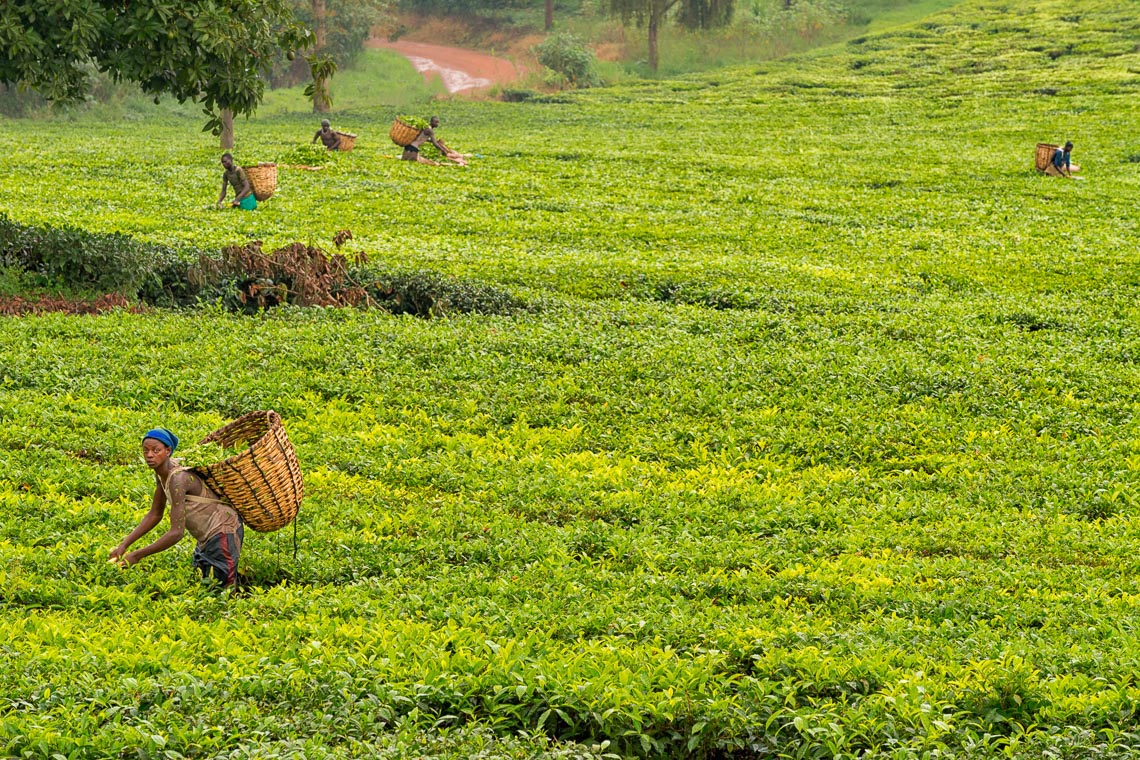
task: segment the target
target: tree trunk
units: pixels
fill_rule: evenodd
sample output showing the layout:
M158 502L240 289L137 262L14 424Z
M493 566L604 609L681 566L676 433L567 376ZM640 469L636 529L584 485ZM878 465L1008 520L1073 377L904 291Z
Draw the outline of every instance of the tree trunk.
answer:
M314 36L315 48L314 53L319 54L324 52L326 41L326 4L325 0L312 0L312 12L314 19Z
M315 81L314 95L313 100L313 111L316 113L327 113L330 111L328 91L328 82L324 77Z
M324 54L326 42L326 0L312 0L312 10L314 21L314 35L315 41L314 55ZM317 113L325 113L329 111L328 83L323 77L314 81L313 110Z
M652 10L649 15L648 26L648 60L651 70L656 74L658 70L659 61L658 40L658 29L660 17L656 11Z
M230 109L221 109L220 116L222 126L220 134L220 147L224 150L233 150L235 142L234 137L233 114Z
M544 30L549 33L553 27L553 15L554 13L553 0L545 0L545 11Z

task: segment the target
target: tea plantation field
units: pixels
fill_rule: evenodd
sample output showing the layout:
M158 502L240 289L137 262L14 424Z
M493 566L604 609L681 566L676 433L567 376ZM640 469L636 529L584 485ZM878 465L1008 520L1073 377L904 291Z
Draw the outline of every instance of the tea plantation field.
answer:
M0 318L0 756L23 758L522 758L539 757L1088 758L1140 756L1140 213L1140 14L1129 0L970 0L924 20L782 62L515 103L435 102L449 146L477 154L467 169L407 165L386 138L391 107L337 113L333 124L360 135L355 152L325 158L322 170L280 169L278 193L252 214L216 210L220 153L195 118L5 120L0 140L0 212L23 224L66 224L199 250L246 242L331 244L340 229L377 265L501 289L526 305L509 313L395 317L376 310L282 308L242 317L220 308ZM191 443L247 410L270 408L280 411L305 471L307 493L296 533L247 534L244 593L221 597L199 587L189 568L190 542L120 571L105 556L145 513L152 481L138 454L141 432L161 423ZM295 113L238 122L238 161L306 164L314 117ZM1073 141L1082 181L1051 180L1032 170L1035 143Z

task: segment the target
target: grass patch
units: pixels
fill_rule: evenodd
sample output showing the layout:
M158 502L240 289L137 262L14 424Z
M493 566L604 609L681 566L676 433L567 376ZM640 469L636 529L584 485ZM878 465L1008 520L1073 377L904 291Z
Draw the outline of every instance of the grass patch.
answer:
M446 90L440 81L425 82L422 76L407 59L396 53L379 48L362 51L352 68L338 72L332 80L333 113L343 118L351 118L351 112L381 108L403 110L412 107L421 107L435 97L446 94ZM311 100L304 97L302 86L291 88L283 88L269 91L258 113L264 116L291 114L311 110ZM319 124L319 116L314 114L312 119Z

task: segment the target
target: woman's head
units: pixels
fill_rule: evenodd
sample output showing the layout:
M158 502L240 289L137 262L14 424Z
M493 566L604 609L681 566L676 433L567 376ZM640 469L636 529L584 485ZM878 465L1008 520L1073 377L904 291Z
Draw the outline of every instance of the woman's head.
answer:
M142 442L143 457L149 467L153 469L159 467L169 459L178 445L178 438L172 432L165 428L156 428L147 432L144 436Z

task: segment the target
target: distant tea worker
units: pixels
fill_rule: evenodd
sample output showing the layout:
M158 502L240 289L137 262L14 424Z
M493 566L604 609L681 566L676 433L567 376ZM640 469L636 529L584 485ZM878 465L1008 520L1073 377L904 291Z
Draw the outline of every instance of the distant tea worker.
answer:
M1064 177L1071 177L1073 171L1080 171L1080 167L1071 163L1071 152L1073 148L1073 142L1067 141L1062 148L1058 148L1054 150L1049 165L1045 168L1045 173L1051 176Z
M182 467L180 461L172 458L178 443L178 437L165 428L155 428L145 434L142 441L143 460L154 473L155 486L149 510L136 527L110 553L110 561L132 566L144 558L175 546L188 531L197 541L193 554L193 566L199 570L204 580L212 580L225 587L234 587L237 577L237 568L244 535L244 526L236 510L216 495L192 470ZM131 545L155 528L161 521L168 506L170 527L155 541L137 550L129 551Z
M437 166L439 162L428 159L421 155L420 149L424 144L429 142L447 158L460 165L466 166L465 156L449 148L435 136L435 130L440 126L440 120L438 116L432 116L429 122L429 126L422 128L412 142L405 147L402 156L402 160L413 161Z
M331 125L329 120L326 119L321 121L321 127L316 132L311 143L315 143L319 139L328 150L339 150L341 141L339 134L334 130L331 129Z
M233 207L239 207L245 210L253 210L257 208L257 201L245 170L235 164L231 153L227 152L221 156L221 163L224 168L220 195L217 204L220 209L223 205L228 186L234 189L235 198L231 205Z

